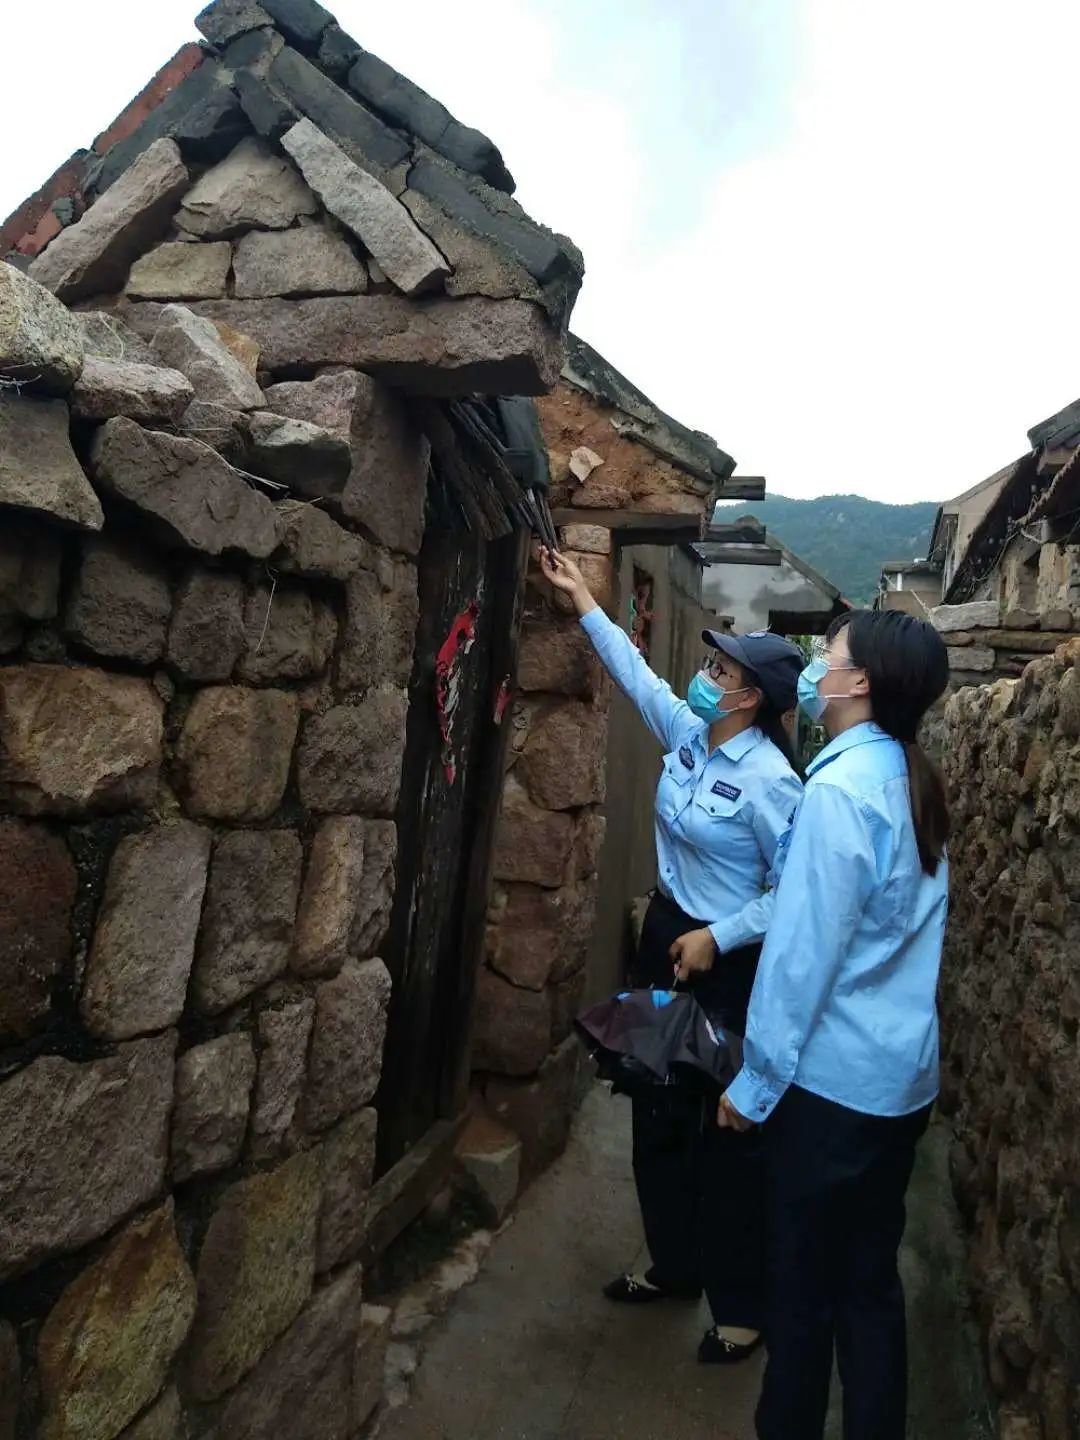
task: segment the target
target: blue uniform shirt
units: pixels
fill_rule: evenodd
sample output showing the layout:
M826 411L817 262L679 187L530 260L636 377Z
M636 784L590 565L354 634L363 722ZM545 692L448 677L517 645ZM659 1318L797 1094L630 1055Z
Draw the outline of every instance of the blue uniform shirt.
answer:
M649 666L625 633L597 608L580 621L605 666L667 751L656 795L655 820L660 887L690 916L707 922L720 951L729 951L762 939L768 924L773 898L766 884L780 838L790 825L803 787L781 752L756 727L746 730L708 754L708 728Z
M782 849L773 912L750 1003L743 1067L727 1094L739 1113L757 1122L766 1119L791 1083L859 1112L882 1116L906 1115L932 1102L938 1091L938 1030L936 994L947 907L947 863L943 860L934 876L923 873L916 846L904 748L869 722L852 728L831 742L813 762L795 827Z

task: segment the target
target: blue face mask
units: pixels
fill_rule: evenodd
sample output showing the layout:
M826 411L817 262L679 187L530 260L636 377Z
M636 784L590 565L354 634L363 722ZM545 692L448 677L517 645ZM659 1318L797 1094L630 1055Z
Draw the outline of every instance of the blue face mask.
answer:
M718 685L699 672L691 681L687 693L687 702L692 712L700 719L710 725L728 716L732 710L723 707L724 700L730 694L743 693L748 687L743 687L739 690L729 691Z
M799 706L811 721L815 723L821 720L830 697L819 695L818 685L828 672L828 663L823 659L817 659L810 662L800 673L797 683L797 701Z

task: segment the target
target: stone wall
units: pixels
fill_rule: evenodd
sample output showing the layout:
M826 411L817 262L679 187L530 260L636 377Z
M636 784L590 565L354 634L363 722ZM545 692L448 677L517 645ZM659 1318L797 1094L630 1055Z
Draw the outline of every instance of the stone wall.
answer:
M517 696L512 713L513 729L496 847L484 966L479 979L473 1062L476 1082L490 1112L522 1140L522 1175L527 1179L563 1149L575 1098L580 1044L570 1031L584 993L586 958L595 915L598 857L604 834L605 765L610 684L565 597L555 596L536 568L529 575L521 641ZM610 531L570 526L564 533L566 551L587 568L598 601L610 606L614 579Z
M561 338L534 296L483 296L484 274L451 266L386 188L287 104L270 138L232 131L219 163L187 164L171 99L168 138L136 133L99 199L84 196L30 268L0 271L0 1440L177 1440L182 1435L350 1440L380 1396L388 1314L363 1303L358 1253L366 1240L390 974L379 956L393 900L398 796L418 605L416 560L424 528L429 446L396 385L434 395L527 391L555 381ZM566 820L584 871L587 830L558 808L577 804L574 781L542 774L560 732L521 760L531 786ZM342 99L338 122L368 112ZM433 202L424 223L450 226ZM217 96L241 120L235 96Z
M951 1175L969 1235L974 1285L992 1385L1001 1402L1000 1433L1004 1440L1072 1440L1080 1431L1080 1066L1077 1045L1080 1004L1076 959L1080 930L1080 641L1073 639L1027 665L1021 678L960 690L947 702L942 747L956 830L951 847L952 905L941 990L944 1050L942 1106L955 1127Z

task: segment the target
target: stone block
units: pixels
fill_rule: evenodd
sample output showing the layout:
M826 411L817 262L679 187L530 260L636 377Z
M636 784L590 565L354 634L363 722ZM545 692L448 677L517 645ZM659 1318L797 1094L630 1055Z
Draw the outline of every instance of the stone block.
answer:
M165 657L170 668L185 679L202 683L229 680L243 650L245 641L243 584L237 575L192 568L178 589L169 629Z
M171 1172L174 1184L225 1169L239 1160L246 1133L256 1066L255 1055L249 1035L237 1032L194 1046L179 1057L176 1073L175 1104L171 1142Z
M299 718L298 703L293 695L273 690L254 691L239 687L217 687L198 691L187 714L178 747L179 783L188 809L194 815L238 824L269 819L280 805L286 788Z
M430 156L422 155L409 169L408 186L438 206L468 231L492 242L512 256L531 275L542 284L570 275L580 278L580 257L573 254L559 238L530 219L518 205Z
M127 1039L174 1025L183 1012L206 884L211 840L209 831L186 821L171 821L120 840L110 863L103 901L90 951L79 1013L90 1034L112 1040Z
M73 317L79 325L84 337L86 355L106 359L149 365L155 364L155 358L147 342L114 311L79 311L73 313Z
M319 376L309 381L286 381L267 387L264 396L267 408L275 414L304 421L334 434L346 443L351 440L358 393L368 378L351 371L338 371Z
M412 556L418 555L423 537L430 448L397 393L367 376L357 375L352 424L353 456L352 470L339 503L346 519L362 526L387 548Z
M40 621L54 618L57 614L62 548L60 537L55 531L5 515L3 529L0 535L0 614Z
M349 88L378 113L403 130L413 134L465 170L480 176L494 187L507 192L513 192L514 183L496 146L481 133L458 122L443 105L370 52L359 52L348 76Z
M365 1236L368 1191L374 1177L377 1115L373 1109L365 1109L344 1120L326 1135L320 1147L322 1190L316 1268L321 1272L334 1268L357 1255Z
M519 1191L522 1145L517 1136L482 1111L475 1111L455 1148L455 1162L469 1189L480 1199L491 1223L501 1225L512 1208Z
M319 1204L319 1159L315 1153L298 1154L271 1171L242 1180L227 1189L211 1219L198 1262L198 1308L188 1354L188 1385L193 1396L202 1402L219 1398L249 1372L300 1312L311 1293L315 1270L315 1253ZM225 1424L221 1432L231 1438L239 1433L232 1424Z
M359 569L375 565L376 559L368 542L346 530L315 505L296 501L284 501L277 506L281 536L281 549L273 562L281 572L297 574L312 578L342 582L348 581Z
M611 531L605 527L585 524L574 524L563 527L562 534L563 543L566 549L574 552L607 555L612 553L613 545Z
M397 830L393 822L335 816L322 822L312 843L296 925L292 970L304 977L335 975L349 955L364 958L377 952L387 929L393 896Z
M522 631L518 671L518 684L521 691L557 693L573 697L595 698L600 686L600 662L588 637L577 623L560 621L546 612L542 619L527 619Z
M98 531L105 523L101 505L77 460L69 439L69 411L65 401L33 398L0 389L0 507L52 520L76 529Z
M340 705L306 720L298 752L298 781L301 803L308 809L319 813L362 814L391 817L396 809L404 747L407 700L403 692L376 692L354 705Z
M129 361L115 360L89 354L71 397L72 414L76 419L98 421L123 416L145 425L178 424L192 402L195 392L188 379L177 370Z
M171 588L166 570L154 557L108 536L95 536L83 541L78 574L65 612L65 631L72 641L98 656L151 664L162 656L171 608Z
M506 891L496 890L490 911L486 946L488 962L492 969L519 987L539 991L583 967L591 934L595 908L595 885L565 886L553 890L515 884Z
M391 281L406 295L415 296L440 289L449 272L445 259L415 223L408 211L380 181L364 170L305 117L282 137L282 146L296 162L310 187L333 215L354 233Z
M600 607L610 611L614 588L614 569L612 557L595 554L566 551L567 556L577 564L588 588ZM564 592L552 591L552 598L556 609L568 615L573 613L573 603Z
M0 1320L0 1440L16 1440L16 1429L21 1396L21 1364L15 1330L7 1320Z
M1062 608L1046 611L1041 617L1041 629L1059 632L1076 630L1076 623L1072 611Z
M252 684L268 684L283 680L297 680L320 674L326 669L333 650L337 627L333 613L325 603L313 599L307 591L283 586L257 585L249 592L245 609L245 643L237 673L239 679Z
M294 831L239 831L221 835L215 845L192 983L193 996L200 1009L211 1014L223 1011L280 975L288 964L300 885L302 847Z
M0 1205L6 1221L0 1232L0 1280L7 1281L54 1257L80 1249L156 1196L164 1182L168 1147L168 1124L172 1104L174 1034L123 1044L111 1058L76 1064L57 1056L41 1057L0 1084Z
M268 84L277 105L267 116L274 134L280 134L286 112L290 112L294 121L304 116L359 164L383 180L410 157L411 144L407 137L392 129L300 54L287 46L269 63ZM249 110L257 129L260 117Z
M176 218L179 228L204 240L231 237L252 229L269 230L287 230L301 216L314 216L319 210L318 202L290 162L257 137L249 136L241 141L229 155L201 178L186 195Z
M582 1048L579 1040L572 1035L545 1060L537 1076L528 1080L493 1077L488 1080L485 1091L486 1101L495 1118L510 1128L522 1141L522 1177L527 1182L558 1157L566 1145L576 1101L576 1085Z
M0 820L0 1045L23 1040L38 1030L50 1015L53 986L70 961L72 945L72 912L77 886L75 867L64 841L42 826L3 816Z
M995 601L974 601L969 603L954 605L943 605L935 607L930 612L934 625L940 632L944 633L982 628L998 628L1001 623L999 602Z
M391 1335L391 1311L388 1307L364 1305L362 1309L360 1331L357 1340L353 1373L353 1426L359 1430L368 1422L383 1397L388 1354Z
M337 976L320 984L316 993L316 1008L303 1109L307 1129L321 1132L371 1102L380 1079L391 985L390 976L381 959L359 963L349 960Z
M350 580L346 589L346 615L337 657L336 678L339 690L352 693L366 691L378 686L406 687L411 677L419 612L419 601L416 568L407 562L390 562L383 567L383 581L367 571L361 571Z
M552 1011L549 994L515 986L485 967L479 972L475 1008L472 1061L474 1069L487 1070L506 1075L527 1075L537 1072L551 1048L552 1036Z
M169 1387L152 1407L138 1420L121 1434L120 1440L185 1440L186 1432L178 1394L175 1388Z
M314 1000L306 997L285 1003L279 1008L260 1012L258 1019L259 1056L250 1134L250 1147L253 1160L260 1161L275 1157L294 1147L297 1120L296 1113L301 1100L306 1072L308 1046L315 1012Z
M195 23L197 28L212 45L223 47L242 34L263 28L271 28L274 23L272 16L254 0L214 0L196 16Z
M546 810L565 810L602 802L605 794L606 774L607 711L574 702L566 702L543 716L532 726L519 766L531 799Z
M425 196L406 189L399 198L419 227L432 241L444 257L452 273L445 283L446 294L456 298L480 295L493 299L522 299L537 301L561 324L563 316L552 305L544 288L508 253L490 239L473 234ZM392 285L380 291L369 265L369 293L393 293Z
M317 50L322 35L333 22L333 17L329 11L315 0L270 0L265 7L272 14L274 22L290 42L306 52Z
M574 1020L581 1011L585 992L585 970L578 970L555 985L550 992L552 1020L551 1041L553 1046L559 1045L573 1033Z
M989 647L973 646L963 648L948 646L947 651L950 670L957 671L983 673L993 671L996 663L996 652Z
M541 809L532 802L519 781L511 773L506 782L495 844L494 878L505 881L521 881L551 888L559 887L566 877L574 840L574 822L569 814Z
M241 299L281 296L289 297L365 293L367 286L366 270L346 239L325 227L313 225L282 232L250 232L238 242L235 260L235 295Z
M121 418L108 421L95 436L92 448L93 472L100 487L139 511L150 531L166 544L183 546L214 556L236 550L257 559L267 559L278 545L277 517L270 501L244 481L223 459L202 444L190 439L142 429L132 421Z
M131 299L173 301L223 298L233 260L231 243L223 241L202 244L179 241L164 242L139 258L132 266L124 292Z
M351 453L348 443L332 432L308 422L264 411L252 416L248 425L247 465L256 473L286 485L295 492L312 499L339 495L347 483L351 467Z
M357 1337L361 1327L361 1271L354 1266L315 1293L305 1310L272 1348L227 1403L222 1416L220 1433L232 1440L348 1440L356 1433L351 1410Z
M195 1282L176 1238L172 1201L127 1226L101 1256L65 1289L42 1327L38 1345L38 1367L43 1403L41 1440L103 1440L116 1435L159 1395L173 1360L184 1341L195 1314Z
M1007 611L1000 622L1004 629L1027 630L1037 630L1040 625L1040 618L1036 612L1021 608L1014 608Z
M85 343L79 322L47 289L13 266L0 262L0 379L15 381L33 390L62 395L68 392L79 377L84 363Z
M242 468L246 458L247 442L247 413L196 400L187 407L176 427L182 435L210 446L229 462Z
M234 300L195 302L199 313L222 320L252 335L262 346L264 367L271 372L340 364L368 371L404 390L423 395L460 398L475 393L533 395L547 393L557 382L563 358L562 340L539 306L525 300L476 297L452 300L437 298L418 304L403 296L367 295L288 300Z
M134 160L165 137L175 140L181 152L199 164L220 159L249 129L232 87L232 76L227 68L202 54L201 62L180 77L179 82L158 92L155 103L143 109L137 127L124 126L123 133L97 137L95 148L102 157L89 172L87 188L101 195L121 179L125 179Z
M132 262L160 236L190 181L175 140L162 138L147 147L109 190L87 209L81 219L63 230L31 264L30 276L68 303L86 296L117 291L122 287Z
M317 61L320 68L341 84L360 52L360 46L335 22L331 22L320 38Z
M188 378L198 399L204 402L242 411L261 408L264 403L262 392L252 375L227 347L219 331L211 321L178 303L163 307L152 342L152 348L160 363L178 370Z
M22 814L73 816L148 808L154 801L161 761L162 737L162 702L146 680L90 669L51 665L28 665L0 668L0 751L5 757L0 773L0 803Z
M216 321L215 327L227 350L253 378L258 378L259 364L261 357L261 348L255 340L221 321Z

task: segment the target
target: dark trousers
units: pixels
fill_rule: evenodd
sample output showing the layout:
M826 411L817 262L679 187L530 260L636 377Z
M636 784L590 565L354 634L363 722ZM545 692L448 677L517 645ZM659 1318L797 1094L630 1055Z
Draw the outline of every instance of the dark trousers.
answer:
M759 1440L821 1440L826 1418L834 1349L843 1389L843 1440L903 1440L906 1425L907 1369L904 1295L896 1262L905 1224L905 1195L913 1168L916 1146L929 1121L930 1107L908 1116L883 1118L861 1114L792 1086L763 1128L767 1203L766 1370L756 1423Z
M674 1290L693 1295L704 1288L716 1323L758 1329L763 1327L763 1135L756 1130L746 1135L720 1129L715 1122L719 1093L693 1094L674 1086L656 1087L655 1093L633 1099L633 1167L645 1233L653 1264L651 1280ZM670 986L674 969L667 951L678 936L703 925L657 894L647 911L632 984ZM708 1012L737 1033L743 1032L757 949L718 958L717 965L730 968L702 986L700 997Z

